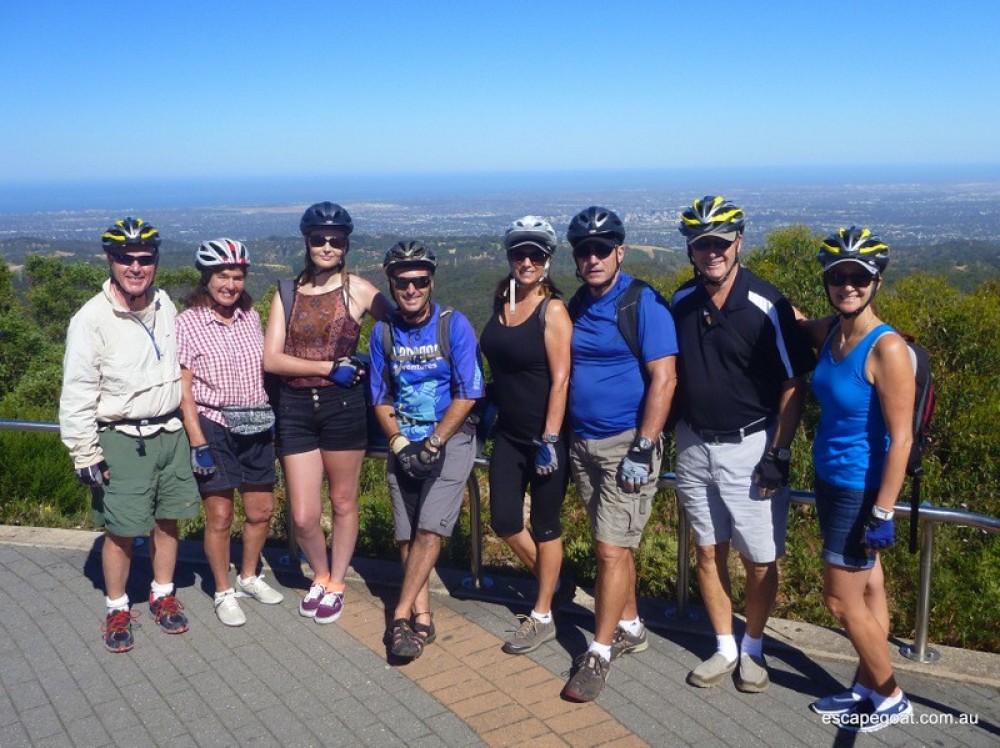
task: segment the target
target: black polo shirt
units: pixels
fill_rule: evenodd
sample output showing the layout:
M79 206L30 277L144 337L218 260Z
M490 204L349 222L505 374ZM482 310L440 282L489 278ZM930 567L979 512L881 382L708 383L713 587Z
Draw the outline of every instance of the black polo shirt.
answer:
M685 283L674 294L671 305L676 327L679 348L677 404L680 416L697 430L735 431L763 418L774 418L777 414L783 384L790 379L807 373L815 367L815 358L809 342L798 328L791 305L779 291L744 267L739 266L734 284L722 309L718 311L710 300L700 277ZM719 314L724 315L728 328L719 323Z

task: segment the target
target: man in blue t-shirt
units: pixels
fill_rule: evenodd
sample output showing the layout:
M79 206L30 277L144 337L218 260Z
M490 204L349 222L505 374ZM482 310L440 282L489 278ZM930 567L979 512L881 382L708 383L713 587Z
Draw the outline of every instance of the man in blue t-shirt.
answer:
M570 303L573 320L572 363L568 408L571 429L570 466L582 500L586 503L594 534L597 568L595 591L595 637L589 648L577 661L577 667L561 693L572 701L592 701L603 690L612 660L623 654L643 651L649 646L636 603L636 578L634 554L649 516L662 454L661 433L673 398L677 345L672 318L664 300L651 287L643 286L638 298L635 354L618 324L622 302L634 280L623 271L625 229L614 211L594 206L574 216L567 232L578 274L585 284Z
M449 537L458 518L465 487L476 455L475 429L467 420L476 400L483 396L484 385L476 336L468 320L460 312L444 309L431 302L436 264L434 252L418 242L401 241L387 252L383 264L397 308L390 321L376 323L370 338L371 395L376 418L389 440L388 479L397 539L404 568L403 584L390 629L391 651L395 657L412 661L436 635L430 610L429 577L438 558L443 537Z
M807 341L798 330L791 305L779 291L739 264L739 251L743 244L744 212L720 196L699 198L683 212L681 226L696 277L676 290L671 304L680 346L678 404L676 490L696 536L698 582L717 641L717 651L688 674L689 684L705 688L718 685L738 668L736 687L743 692L761 692L770 684L762 649L763 631L776 597L778 579L776 560L784 554L788 501L789 448L801 415L807 376L815 361ZM746 573L746 629L738 649L733 632L732 605L727 560L730 544L738 552Z

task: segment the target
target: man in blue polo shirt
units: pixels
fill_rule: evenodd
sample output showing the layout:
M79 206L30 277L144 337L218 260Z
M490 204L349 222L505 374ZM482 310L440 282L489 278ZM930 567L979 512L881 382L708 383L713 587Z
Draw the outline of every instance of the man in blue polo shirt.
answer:
M663 298L643 283L637 301L635 353L617 322L634 279L623 271L625 229L615 212L594 206L574 216L567 232L578 274L585 284L569 304L574 323L571 355L572 363L568 408L571 429L570 466L581 497L587 507L594 533L597 568L595 591L595 637L588 650L577 659L575 671L562 691L563 697L573 701L592 701L603 690L612 660L622 654L643 651L648 647L644 626L637 613L634 554L649 516L662 454L661 434L674 393L677 346L671 315Z
M404 568L403 584L389 633L391 654L402 659L413 660L437 637L430 610L429 577L439 555L442 538L450 536L459 515L466 482L473 467L476 450L475 429L467 420L475 401L483 395L484 384L475 332L466 318L457 311L443 310L431 301L437 259L433 251L416 241L401 241L387 252L383 264L397 308L390 321L376 323L370 338L371 371L370 382L375 415L389 440L388 480L393 509L396 541L399 545Z
M795 323L792 307L779 291L739 264L745 220L743 211L721 197L708 196L696 201L683 212L681 226L697 276L677 290L671 303L680 347L677 443L677 491L696 536L698 582L717 640L717 651L688 675L688 683L700 687L716 686L739 666L736 687L745 692L760 692L770 684L762 651L763 631L776 597L778 580L776 560L783 555L788 506L789 447L802 412L807 375L816 363L810 347ZM737 551L746 571L746 628L739 649L733 634L731 591L726 561L730 545Z

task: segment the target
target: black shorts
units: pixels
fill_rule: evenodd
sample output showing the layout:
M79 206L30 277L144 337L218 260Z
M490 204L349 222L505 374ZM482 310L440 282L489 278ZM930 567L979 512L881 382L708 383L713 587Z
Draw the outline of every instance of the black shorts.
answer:
M254 435L236 435L221 425L199 414L200 426L210 448L216 467L215 473L206 477L197 476L199 493L204 497L239 488L245 485L273 487L275 480L275 456L273 435L270 430Z
M563 438L555 446L559 463L555 472L547 476L539 476L535 469L535 445L515 443L498 430L495 434L494 448L491 455L489 472L491 527L498 536L505 537L519 533L524 527L524 497L526 488L530 485L531 493L530 521L532 538L538 543L561 537L561 510L569 479L568 445Z
M333 451L366 450L368 432L364 388L364 384L346 389L335 384L328 387L295 389L288 387L282 387L276 416L277 439L276 448L279 456L305 453L316 450Z

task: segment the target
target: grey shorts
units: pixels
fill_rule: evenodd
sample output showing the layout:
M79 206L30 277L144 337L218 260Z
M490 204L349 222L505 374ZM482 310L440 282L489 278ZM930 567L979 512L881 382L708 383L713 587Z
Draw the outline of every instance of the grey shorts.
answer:
M644 528L650 516L652 502L657 490L656 484L662 459L662 441L653 449L652 480L637 493L626 493L617 482L618 469L634 439L636 431L632 429L617 435L601 439L585 440L573 435L570 441L570 467L581 498L588 510L595 539L613 546L627 548L638 548Z
M708 546L729 542L742 556L755 563L770 563L784 555L790 491L787 487L773 498L763 499L752 481L753 472L773 438L773 428L748 435L740 444L723 444L707 443L681 420L676 427L677 458L676 473L677 494L693 528L698 546Z
M412 480L400 470L392 452L388 457L388 481L395 525L395 540L400 543L413 541L417 529L433 532L444 537L449 537L459 516L467 481L472 470L476 453L476 444L474 428L466 424L446 442L439 474L421 481Z

